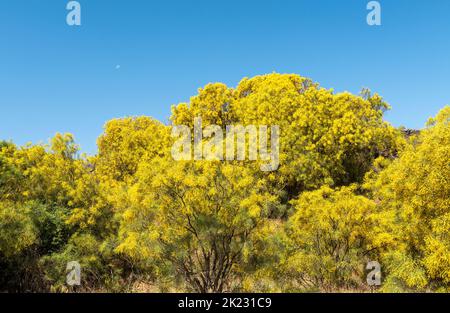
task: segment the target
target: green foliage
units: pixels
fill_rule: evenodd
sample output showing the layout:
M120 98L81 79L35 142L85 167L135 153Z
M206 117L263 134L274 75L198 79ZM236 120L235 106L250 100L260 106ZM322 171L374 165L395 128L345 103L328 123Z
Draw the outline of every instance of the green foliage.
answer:
M51 290L56 292L79 291L97 291L101 290L118 292L126 290L126 282L121 280L121 273L125 265L118 263L113 263L116 261L111 257L112 253L111 247L107 241L103 242L89 234L74 234L61 251L45 256L40 260L41 265L45 268L44 274L47 281L51 282ZM83 285L79 287L70 287L66 285L66 265L70 262L75 260L78 261L82 269L82 275Z
M0 202L0 254L6 257L9 257L17 255L21 253L27 248L34 244L37 239L36 230L29 215L29 209L25 207L21 207L11 202Z

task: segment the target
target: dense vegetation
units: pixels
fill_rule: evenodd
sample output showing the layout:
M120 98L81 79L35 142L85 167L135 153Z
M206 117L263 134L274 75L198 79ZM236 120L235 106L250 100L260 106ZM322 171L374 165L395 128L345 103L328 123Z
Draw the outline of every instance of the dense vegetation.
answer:
M235 89L219 83L205 85L190 101L173 107L170 126L148 117L133 117L109 121L98 141L98 155L81 156L71 134L57 134L48 145L30 145L19 147L9 142L0 142L0 291L18 292L51 291L185 291L208 292L244 291L294 292L311 291L367 291L365 265L370 261L377 261L382 265L383 283L378 291L450 291L450 107L446 106L420 133L408 136L383 120L383 112L389 108L380 96L365 90L358 96L325 89L308 79L295 75L270 74L242 80ZM170 153L172 144L171 125L193 125L193 118L202 116L204 127L211 124L280 125L280 168L274 172L261 172L256 161L174 161ZM66 263L75 260L82 265L82 284L78 287L66 286Z

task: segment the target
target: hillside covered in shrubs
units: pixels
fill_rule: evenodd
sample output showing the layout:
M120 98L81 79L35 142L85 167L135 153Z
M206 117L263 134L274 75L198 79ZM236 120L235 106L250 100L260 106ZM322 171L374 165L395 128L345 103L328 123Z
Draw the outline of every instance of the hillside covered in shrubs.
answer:
M368 291L366 264L373 260L381 263L382 283L376 290L380 292L450 291L450 107L446 106L419 132L403 132L383 120L383 113L390 108L380 96L364 89L360 95L333 92L306 78L289 74L271 74L244 79L233 89L221 83L208 84L187 102L173 106L169 126L146 116L115 119L106 123L103 134L98 138L98 154L91 156L81 155L72 134L57 134L48 145L17 146L10 142L0 142L0 292L74 291L147 292L185 291L204 292L249 292ZM281 129L279 168L271 172L260 171L259 161L175 161L170 152L175 139L171 135L172 125L186 125L192 129L194 117L201 117L204 125L278 125ZM71 287L66 285L66 263L78 260L82 271L81 286Z

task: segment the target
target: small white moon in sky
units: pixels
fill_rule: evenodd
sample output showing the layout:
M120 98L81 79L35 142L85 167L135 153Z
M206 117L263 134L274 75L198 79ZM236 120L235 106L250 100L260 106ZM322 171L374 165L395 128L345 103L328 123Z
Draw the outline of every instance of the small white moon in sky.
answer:
M117 70L121 68L121 65L116 65L115 68Z

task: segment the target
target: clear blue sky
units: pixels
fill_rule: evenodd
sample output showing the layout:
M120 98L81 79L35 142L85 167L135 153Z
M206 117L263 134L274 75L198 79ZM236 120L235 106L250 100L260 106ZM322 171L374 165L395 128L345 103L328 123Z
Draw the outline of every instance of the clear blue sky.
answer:
M385 117L394 124L418 129L445 104L450 104L450 0L382 0L382 27L369 27L366 23L366 0L303 0L290 1L238 0L179 1L123 0L80 0L82 7L82 27L69 27L66 23L66 0L0 0L0 139L12 140L18 144L45 142L57 132L72 132L84 152L95 153L97 137L101 134L104 123L111 118L135 115L149 115L167 122L171 105L188 100L203 84L219 81L234 87L244 77L273 72L295 73L312 78L326 88L357 93L364 86L383 95L393 108Z

